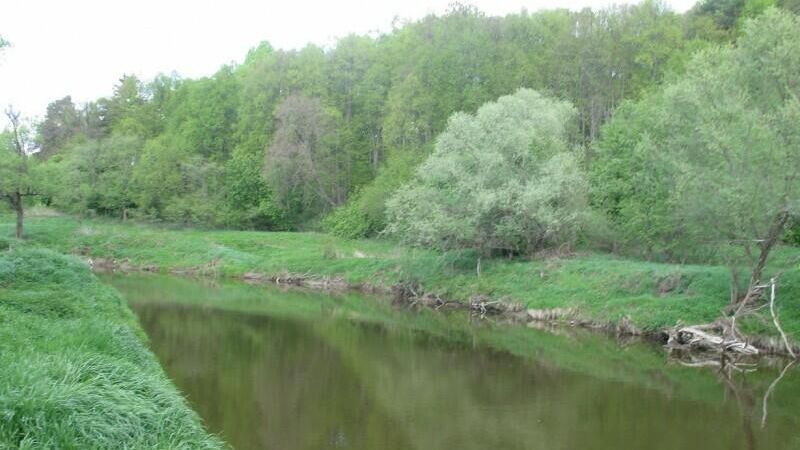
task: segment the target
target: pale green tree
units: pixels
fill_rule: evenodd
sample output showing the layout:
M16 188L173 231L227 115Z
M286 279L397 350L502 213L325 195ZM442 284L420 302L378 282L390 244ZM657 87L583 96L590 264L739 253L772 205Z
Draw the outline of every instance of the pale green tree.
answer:
M568 139L576 111L569 103L545 97L533 90L522 89L511 95L502 97L479 108L476 114L457 113L451 117L445 131L438 137L433 154L420 166L413 181L401 188L388 202L389 225L387 231L408 243L445 250L456 249L476 249L480 256L488 256L494 251L529 253L551 246L573 243L587 216L587 183L573 153Z

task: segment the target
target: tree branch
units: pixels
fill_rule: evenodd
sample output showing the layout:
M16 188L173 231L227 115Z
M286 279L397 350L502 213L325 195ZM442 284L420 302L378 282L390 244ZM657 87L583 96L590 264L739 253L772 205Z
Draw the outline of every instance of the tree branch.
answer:
M797 358L797 357L792 348L785 333L780 324L774 308L775 301L776 279L773 277L770 281L771 292L770 299L770 312L775 326L779 332L783 341L787 351L793 358Z

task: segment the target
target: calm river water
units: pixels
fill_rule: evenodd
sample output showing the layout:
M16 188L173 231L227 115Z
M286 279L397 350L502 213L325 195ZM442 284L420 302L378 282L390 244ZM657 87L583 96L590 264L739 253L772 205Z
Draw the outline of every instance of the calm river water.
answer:
M220 435L236 449L314 450L323 449L418 450L527 449L557 450L800 449L800 373L791 367L769 396L764 419L764 394L783 369L780 362L746 373L687 368L668 358L661 348L641 343L621 344L605 337L586 334L557 335L532 329L469 324L466 316L394 311L385 301L291 291L233 283L219 284L161 276L130 275L105 277L124 294L140 321L164 369L212 431Z

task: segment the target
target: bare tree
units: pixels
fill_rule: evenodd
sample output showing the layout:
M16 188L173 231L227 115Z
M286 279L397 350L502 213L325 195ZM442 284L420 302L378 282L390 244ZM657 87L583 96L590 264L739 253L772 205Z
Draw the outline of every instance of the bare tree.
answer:
M267 153L265 168L265 172L275 191L276 197L285 206L292 201L301 200L307 209L324 211L331 209L343 203L346 197L349 180L349 162L347 153L336 145L335 119L323 106L319 99L305 96L301 94L291 94L279 106L276 113L278 125Z

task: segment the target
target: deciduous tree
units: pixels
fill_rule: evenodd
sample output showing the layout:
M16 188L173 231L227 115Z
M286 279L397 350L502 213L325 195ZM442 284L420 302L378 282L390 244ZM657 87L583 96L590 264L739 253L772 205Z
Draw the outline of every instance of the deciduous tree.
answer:
M58 150L63 148L71 138L81 131L81 121L80 114L69 95L65 97L52 102L48 105L46 115L43 121L38 125L37 134L37 138L39 149L39 157L45 157L50 156Z
M36 162L31 156L34 150L32 136L29 129L22 124L20 113L9 107L5 112L11 129L3 133L0 145L0 197L4 197L16 214L16 237L22 240L24 233L24 220L25 198L40 195L40 181L37 177Z
M459 113L452 116L445 131L437 139L434 153L420 166L414 179L398 191L388 203L389 232L409 243L442 249L475 249L484 256L495 250L529 253L554 245L573 243L587 215L587 182L568 141L576 110L568 103L545 97L533 90L523 89L480 107L475 115Z
M337 123L339 119L334 111L325 108L320 100L300 94L294 94L287 97L277 109L276 116L278 123L272 142L267 152L265 166L265 173L273 188L277 199L284 208L291 209L297 202L305 212L306 217L338 206L346 199L349 174L349 161L347 153L342 151L339 146L337 132Z

